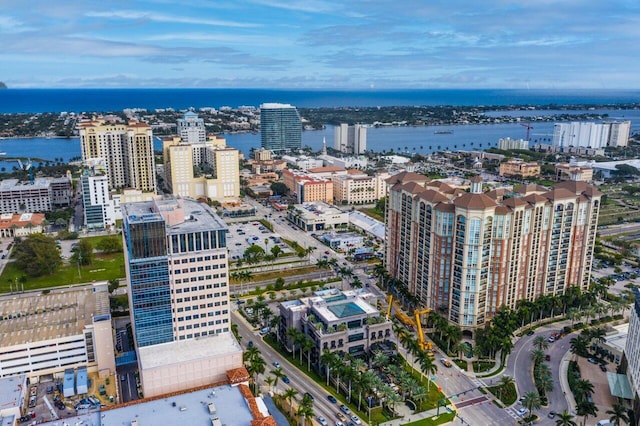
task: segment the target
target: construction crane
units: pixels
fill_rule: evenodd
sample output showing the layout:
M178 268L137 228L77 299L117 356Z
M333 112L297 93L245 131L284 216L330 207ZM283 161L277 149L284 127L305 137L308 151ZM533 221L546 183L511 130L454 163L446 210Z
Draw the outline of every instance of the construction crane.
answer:
M30 159L28 159L27 163L23 164L21 160L20 159L16 159L20 167L20 170L28 171L30 184L33 184L35 178L34 173L34 169L32 163Z
M430 308L426 308L421 310L415 310L414 314L415 316L415 321L417 325L418 336L418 340L419 344L421 350L425 350L430 351L434 348L430 341L425 340L421 324L421 317L423 314L427 314L431 312Z
M526 141L530 141L530 132L533 128L534 127L529 124L531 123L519 123L521 126L526 127L527 131L526 132Z
M390 317L392 306L393 296L391 295L389 295L387 299L388 305L386 315L386 316L387 321Z

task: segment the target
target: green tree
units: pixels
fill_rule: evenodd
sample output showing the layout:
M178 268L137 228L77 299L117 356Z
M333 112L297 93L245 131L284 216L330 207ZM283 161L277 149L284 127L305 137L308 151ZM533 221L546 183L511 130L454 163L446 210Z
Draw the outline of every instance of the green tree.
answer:
M298 394L298 391L290 387L285 390L284 397L288 402L290 407L290 417L293 418L293 401Z
M574 416L565 410L561 413L556 414L557 417L556 422L556 426L577 426L577 423L573 420Z
M541 402L540 397L537 392L532 391L526 392L523 396L522 405L529 410L529 414L533 416L533 411L539 409L541 406Z
M273 191L274 195L285 195L288 193L288 189L286 185L283 183L279 182L275 182L270 185L270 189Z
M547 339L543 336L541 335L537 335L533 340L533 345L537 350L542 351L546 350L547 349L549 344Z
M610 415L610 420L615 426L619 426L623 422L629 424L630 419L624 406L620 404L614 404L611 410L606 410L606 414Z
M54 238L41 234L32 234L24 239L16 239L15 247L12 256L15 260L16 266L31 277L36 277L53 274L63 263L56 245Z
M79 265L83 266L92 264L94 258L93 247L91 243L88 239L80 239L77 244L72 250L71 263L75 265Z
M122 239L118 236L114 235L112 236L108 236L100 239L96 245L96 248L104 253L111 253L120 252L123 250Z
M119 283L120 285L119 279L113 279L108 281L108 290L111 295L115 290L119 288Z
M596 416L598 409L593 402L590 402L586 400L583 400L577 403L576 412L578 416L583 416L583 425L586 425L586 421L589 416Z

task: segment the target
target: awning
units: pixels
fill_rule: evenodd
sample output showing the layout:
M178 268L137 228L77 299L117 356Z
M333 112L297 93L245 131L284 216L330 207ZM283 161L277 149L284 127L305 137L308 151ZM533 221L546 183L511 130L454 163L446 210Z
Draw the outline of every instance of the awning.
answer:
M613 396L625 399L633 399L633 393L630 384L626 375L607 372L607 378L611 394Z

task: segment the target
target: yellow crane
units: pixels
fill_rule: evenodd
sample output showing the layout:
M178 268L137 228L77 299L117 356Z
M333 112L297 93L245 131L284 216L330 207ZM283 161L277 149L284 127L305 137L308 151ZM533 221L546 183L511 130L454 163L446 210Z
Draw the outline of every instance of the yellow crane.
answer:
M426 341L422 330L421 321L421 317L423 314L427 314L431 312L430 308L426 308L421 310L415 310L414 314L415 316L415 321L417 326L418 336L418 341L421 349L430 351L434 348L430 341Z

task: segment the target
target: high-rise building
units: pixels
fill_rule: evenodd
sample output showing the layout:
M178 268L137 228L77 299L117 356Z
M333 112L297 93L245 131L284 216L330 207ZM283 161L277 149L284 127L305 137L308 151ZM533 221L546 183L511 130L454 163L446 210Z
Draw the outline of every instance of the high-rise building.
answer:
M553 145L565 148L571 147L598 148L603 148L608 146L615 147L627 146L630 129L630 121L625 121L621 122L605 122L600 124L591 122L580 122L560 123L554 124L553 139Z
M300 149L302 142L302 128L301 119L296 108L290 104L268 103L260 105L261 147L273 151L287 151Z
M116 213L116 208L119 213L119 199L115 199L111 198L106 170L103 159L90 159L84 162L84 167L80 179L80 187L83 201L84 225L88 230L104 229L112 227L116 225L116 219L121 219L121 215Z
M133 333L137 352L140 375L144 394L148 397L188 389L221 381L230 369L242 367L242 350L231 333L228 265L226 241L227 227L209 206L191 199L171 198L122 205L126 272Z
M235 200L240 197L239 150L226 146L225 138L210 136L205 142L189 143L177 137L165 139L163 143L164 167L166 182L174 195L199 199L209 199L221 202Z
M106 170L110 189L134 188L146 192L156 192L156 177L153 147L153 136L152 129L148 124L132 121L127 124L106 121L102 119L97 119L80 123L79 128L82 157L83 161L94 158L101 158L105 160Z
M206 142L206 130L204 120L195 113L190 111L185 113L182 119L178 119L177 126L177 132L181 139L186 142L192 144L202 143Z
M449 321L470 330L483 325L494 316L498 308L503 305L515 309L519 300L534 300L543 295L562 295L569 286L589 287L601 193L594 186L578 181L562 182L549 189L535 185L521 186L506 194L498 190L483 192L481 177L472 178L470 193L412 172L402 172L388 179L386 268L393 277L405 283L423 307L446 312Z
M635 296L635 301L629 316L629 324L627 337L622 365L625 370L630 386L633 397L632 402L632 407L636 413L640 410L640 291L636 288L631 288ZM640 418L634 423L636 426L640 423Z
M359 124L357 124L350 126L344 123L334 128L334 149L340 152L350 154L356 154L354 155L363 154L366 150L366 137L367 131L366 127Z

